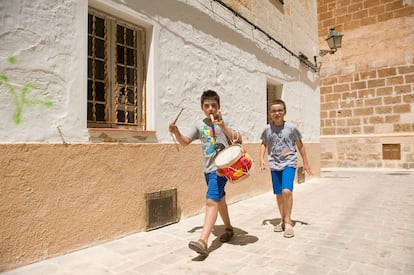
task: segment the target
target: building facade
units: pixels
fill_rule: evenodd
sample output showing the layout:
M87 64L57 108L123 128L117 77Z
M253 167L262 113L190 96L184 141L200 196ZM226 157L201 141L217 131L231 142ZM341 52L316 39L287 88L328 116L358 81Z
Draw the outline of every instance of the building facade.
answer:
M0 182L0 218L3 222L0 228L0 270L9 269L145 230L150 230L204 211L205 184L202 174L200 145L196 143L184 148L179 148L168 131L168 124L178 117L177 124L183 131L201 118L200 95L206 89L217 90L221 97L221 110L224 118L232 121L243 136L244 146L256 163L259 153L260 134L267 122L267 103L274 98L283 98L288 106L287 120L294 122L301 130L315 176L319 176L320 132L318 74L299 60L299 52L312 56L318 48L316 1L245 0L241 1L179 0L128 1L114 0L32 0L34 1L0 1L0 77ZM228 186L228 202L232 203L271 190L270 176L254 166L245 180Z
M319 39L321 48L328 48L324 40L330 28L334 27L343 34L342 47L334 55L327 55L319 59L322 63L320 70L321 116L321 167L353 167L414 169L414 5L413 1L334 1L320 0L318 4Z

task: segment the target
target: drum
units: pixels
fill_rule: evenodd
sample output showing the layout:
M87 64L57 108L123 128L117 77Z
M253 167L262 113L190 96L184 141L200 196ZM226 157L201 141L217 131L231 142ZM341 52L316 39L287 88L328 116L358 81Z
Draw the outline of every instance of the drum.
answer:
M252 168L253 162L246 150L239 145L232 145L219 152L214 161L217 168L217 175L224 176L229 180L233 182L240 180L247 177L251 168Z

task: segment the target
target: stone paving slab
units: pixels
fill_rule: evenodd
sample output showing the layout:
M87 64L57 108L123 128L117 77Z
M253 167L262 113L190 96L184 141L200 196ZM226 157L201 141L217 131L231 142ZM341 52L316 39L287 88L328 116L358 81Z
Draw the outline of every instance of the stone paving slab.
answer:
M262 195L230 205L229 210L236 235L231 242L222 244L218 241L218 237L224 230L220 218L210 239L210 255L206 258L202 258L186 247L189 241L198 239L205 214L203 214L182 220L178 223L155 230L131 235L127 237L1 273L5 275L32 275L113 274L122 275L145 274L313 274L382 274L386 275L399 274L414 274L414 171L402 170L324 169L321 178L315 178L295 186L293 214L295 237L290 239L284 238L282 233L273 232L273 225L279 222L279 218L274 195L270 193Z

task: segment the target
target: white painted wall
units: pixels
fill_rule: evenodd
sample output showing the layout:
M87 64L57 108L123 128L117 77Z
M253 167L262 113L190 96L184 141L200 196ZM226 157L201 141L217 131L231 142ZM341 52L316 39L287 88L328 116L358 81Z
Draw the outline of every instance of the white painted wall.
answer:
M148 130L156 130L158 142L172 142L167 126L182 107L186 108L177 124L183 129L191 125L195 119L202 116L199 99L203 89L213 89L219 92L222 100L221 112L238 126L246 142L257 142L266 123L266 82L269 77L284 85L283 96L288 105L288 120L296 122L302 131L305 141L319 142L319 96L317 76L299 64L298 60L267 40L263 35L208 0L129 1L92 0L90 5L134 23L144 24L149 32L147 94L147 114ZM0 86L0 143L29 142L57 143L62 141L57 126L61 129L66 142L88 142L89 136L86 126L87 40L87 22L88 2L81 0L34 0L30 1L0 1L0 74L7 75L12 83L18 87L29 82L39 87L43 92L30 94L35 98L52 100L54 104L52 108L24 106L21 124L16 125L13 121L14 105L10 94L4 86ZM315 33L309 49L317 48L316 21L302 31L308 35ZM16 56L17 63L13 65L6 62L9 54ZM290 44L295 44L295 36L290 34L286 38ZM294 23L302 19L295 17ZM301 5L295 2L290 5Z
M0 1L0 74L6 75L20 95L22 86L26 83L30 83L38 87L42 92L31 91L27 98L53 101L54 105L50 108L35 106L24 106L20 124L16 125L13 120L13 114L16 107L9 92L4 85L0 85L0 142L56 142L60 141L57 128L60 125L70 141L87 141L86 119L86 86L87 64L86 60L87 48L86 24L87 20L87 1L10 1ZM8 55L16 56L16 64L12 65L7 62Z

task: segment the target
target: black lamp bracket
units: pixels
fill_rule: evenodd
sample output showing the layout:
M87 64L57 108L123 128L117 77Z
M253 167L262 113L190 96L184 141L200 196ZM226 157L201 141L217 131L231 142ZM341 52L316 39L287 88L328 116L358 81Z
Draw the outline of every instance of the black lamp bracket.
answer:
M329 54L333 54L338 50L336 49L333 49L329 50L320 50L319 52L319 56L322 56L320 57L324 56L329 53Z

